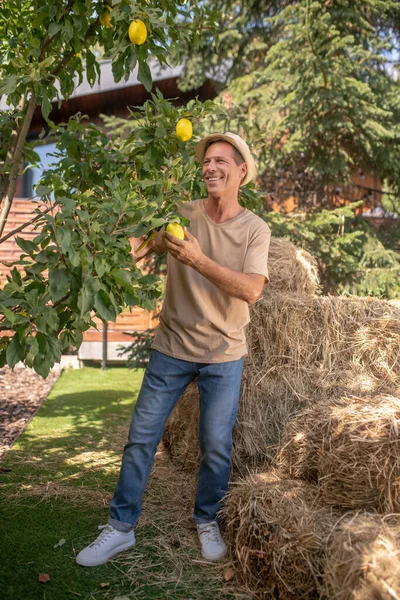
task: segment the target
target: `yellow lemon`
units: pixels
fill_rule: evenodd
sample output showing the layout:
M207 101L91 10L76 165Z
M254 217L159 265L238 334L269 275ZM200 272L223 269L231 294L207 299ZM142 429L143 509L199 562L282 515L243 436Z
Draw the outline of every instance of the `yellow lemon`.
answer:
M137 19L132 21L129 27L128 34L131 42L137 45L141 45L146 41L147 37L147 29L145 24L141 19Z
M180 224L176 223L169 223L166 228L166 231L173 236L178 238L182 240L184 240L185 236L184 230Z
M177 122L176 127L176 133L177 137L183 141L187 141L191 139L193 131L192 124L189 119L183 118Z
M100 15L99 20L102 26L109 28L111 25L111 18L110 13L112 9L109 5L105 5L105 11Z

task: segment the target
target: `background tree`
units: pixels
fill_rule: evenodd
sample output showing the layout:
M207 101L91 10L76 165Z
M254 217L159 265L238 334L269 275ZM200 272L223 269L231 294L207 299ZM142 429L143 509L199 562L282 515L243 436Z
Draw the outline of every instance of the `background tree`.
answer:
M249 0L231 3L215 0L210 4L223 14L217 40L210 40L204 55L188 47L186 71L181 84L184 89L201 82L207 73L216 73L221 83L220 100L228 110L223 122L214 120L211 128L240 130L249 138L259 158L260 168L259 187L264 191L265 209L271 211L268 199L293 194L298 200L298 211L313 212L337 208L337 189L351 188L351 176L358 169L380 177L389 193L385 199L385 208L400 213L400 143L400 82L398 77L400 36L400 4L390 0L305 0L261 3ZM400 266L398 250L399 233L388 236L369 227L353 214L344 216L344 227L335 228L336 216L325 212L318 219L325 219L325 242L338 249L337 237L352 234L341 245L344 265L348 254L354 264L350 274L328 263L317 243L306 242L303 234L292 238L297 241L301 240L320 259L321 272L326 282L325 290L397 297L400 290L397 284ZM275 216L269 215L275 233L284 231L277 224ZM305 218L308 227L312 229L317 220ZM287 228L288 235L300 220L296 219Z

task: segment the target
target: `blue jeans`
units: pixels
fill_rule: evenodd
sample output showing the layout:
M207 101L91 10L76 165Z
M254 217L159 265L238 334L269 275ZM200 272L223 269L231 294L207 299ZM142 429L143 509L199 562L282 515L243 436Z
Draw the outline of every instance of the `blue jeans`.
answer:
M201 454L193 518L197 524L214 521L222 499L226 493L229 479L232 444L232 431L237 415L243 364L243 359L218 364L196 363L172 358L153 349L144 377L141 389L134 411L127 443L124 450L120 475L110 507L110 517L108 522L119 531L130 531L140 515L142 507L142 497L147 484L157 447L161 439L165 424L177 401L191 381L196 377L200 393L200 411L199 438Z

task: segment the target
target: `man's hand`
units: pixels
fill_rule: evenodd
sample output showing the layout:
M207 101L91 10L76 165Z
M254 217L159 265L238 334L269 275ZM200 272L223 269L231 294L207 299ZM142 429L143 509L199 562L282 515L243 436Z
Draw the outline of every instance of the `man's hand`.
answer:
M154 238L149 241L145 248L141 251L137 253L137 248L139 248L143 241L143 238L132 238L129 240L131 245L133 257L135 260L137 262L142 259L153 251L158 255L161 256L167 249L164 242L163 236L163 232L159 230L156 234Z
M165 244L168 251L175 258L183 264L190 266L230 296L244 300L250 304L254 303L261 295L265 282L265 278L262 274L244 273L238 272L226 267L220 265L205 255L202 251L196 238L185 228L185 232L186 240L180 240L164 231L163 236Z
M181 240L174 236L166 232L163 233L163 237L165 246L172 256L182 263L196 269L198 269L205 256L201 249L197 240L186 228L184 228L186 240Z

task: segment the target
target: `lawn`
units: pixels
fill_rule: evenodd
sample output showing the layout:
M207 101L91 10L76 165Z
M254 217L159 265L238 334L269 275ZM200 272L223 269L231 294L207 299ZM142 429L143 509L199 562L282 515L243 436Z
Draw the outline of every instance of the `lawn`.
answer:
M77 566L74 559L75 553L97 536L97 526L106 523L109 503L118 473L121 455L143 373L117 368L105 370L86 368L78 371L67 370L63 373L38 413L1 463L0 481L1 541L0 587L2 600L37 600L108 599L113 600L170 598L185 600L208 600L247 596L235 593L225 585L223 575L228 565L205 565L198 552L195 530L190 518L195 481L193 475L177 472L161 448L158 453L144 501L144 511L137 528L137 545L110 563L90 569ZM51 578L45 583L38 581L42 573Z

